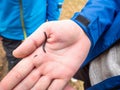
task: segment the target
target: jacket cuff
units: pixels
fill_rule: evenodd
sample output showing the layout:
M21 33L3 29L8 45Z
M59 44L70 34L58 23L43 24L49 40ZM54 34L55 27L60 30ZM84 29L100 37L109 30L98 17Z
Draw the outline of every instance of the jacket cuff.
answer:
M94 36L96 32L95 33L93 29L95 29L95 27L93 28L92 29L93 25L92 27L93 22L92 22L88 19L82 15L78 12L79 13L75 13L74 16L70 19L72 20L80 26L86 34L90 40L91 42L91 49L95 46L96 40L95 36ZM94 33L94 34L93 35L93 33Z

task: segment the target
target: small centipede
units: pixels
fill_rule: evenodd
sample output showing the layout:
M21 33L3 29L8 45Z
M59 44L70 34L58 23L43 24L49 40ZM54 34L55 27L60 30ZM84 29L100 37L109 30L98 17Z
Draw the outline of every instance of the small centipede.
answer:
M43 51L46 53L45 47L47 40L47 35L45 31L44 33L45 39L43 44L42 47Z

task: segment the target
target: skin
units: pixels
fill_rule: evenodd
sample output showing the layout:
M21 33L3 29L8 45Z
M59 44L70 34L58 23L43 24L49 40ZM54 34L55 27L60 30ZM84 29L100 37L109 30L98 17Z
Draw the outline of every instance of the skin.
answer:
M91 44L90 40L89 39L84 32L76 23L71 20L63 20L61 21L56 21L48 22L39 27L33 34L29 37L15 50L14 49L13 55L18 58L23 58L21 62L16 65L5 77L0 83L0 90L75 90L69 86L68 83L69 81L77 71L85 59L89 51ZM45 40L44 32L46 33L47 37L47 41L45 45L46 54L43 50L42 46ZM10 83L8 84L5 83Z

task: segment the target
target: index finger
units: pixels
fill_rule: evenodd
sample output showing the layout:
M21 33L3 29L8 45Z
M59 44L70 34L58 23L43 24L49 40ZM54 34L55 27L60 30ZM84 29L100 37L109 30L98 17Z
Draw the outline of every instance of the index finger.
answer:
M47 26L45 25L40 26L31 36L30 36L16 49L13 51L13 55L18 58L23 58L29 55L35 51L41 44L43 44L46 39L45 35L44 34L45 31L47 31Z
M0 83L0 90L12 90L16 85L20 83L20 81L21 81L31 72L34 67L34 65L28 60L23 60L21 61L7 74Z

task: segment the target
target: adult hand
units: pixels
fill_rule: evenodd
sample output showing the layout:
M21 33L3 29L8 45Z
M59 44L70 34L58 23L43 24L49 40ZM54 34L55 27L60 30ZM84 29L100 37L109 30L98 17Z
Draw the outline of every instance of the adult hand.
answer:
M14 56L18 57L19 58L25 58L13 68L1 82L0 85L0 90L48 90L63 90L63 89L71 78L77 71L85 59L89 51L91 45L90 41L86 35L83 31L76 23L71 20L65 20L61 21L56 21L48 22L39 27L33 34L29 37L13 52ZM45 32L47 36L47 39L46 44L44 44L45 38Z
M0 41L3 40L3 39L0 35Z

